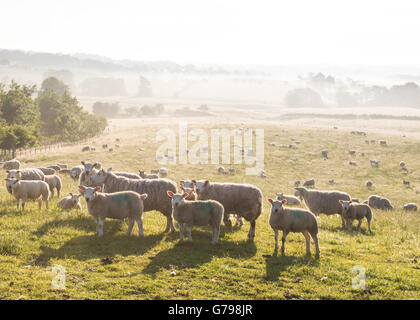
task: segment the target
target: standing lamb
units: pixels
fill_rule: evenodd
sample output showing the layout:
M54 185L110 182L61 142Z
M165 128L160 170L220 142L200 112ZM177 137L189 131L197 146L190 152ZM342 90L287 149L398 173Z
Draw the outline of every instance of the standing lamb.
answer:
M352 225L354 220L358 220L357 230L359 231L363 218L366 218L368 223L368 229L371 233L371 223L373 215L370 207L366 204L353 203L352 201L346 201L340 200L340 204L342 205L342 216L345 220L347 225L347 229L351 231Z
M90 177L98 170L102 168L102 167L101 163L97 162L93 163L87 163L83 161L81 161L81 165L82 164L84 169L79 178L79 185L90 186L96 186L98 185L93 185L90 180Z
M198 180L200 181L191 180L196 185L197 199L200 200L215 200L220 202L224 208L224 223L228 230L232 232L232 224L229 218L229 214L236 214L250 222L250 227L248 235L248 239L253 239L255 236L256 219L261 215L263 209L262 206L262 191L257 187L249 184L221 183L211 182L208 180Z
M17 202L17 209L19 209L19 203L22 199L22 211L26 210L25 209L25 204L27 200L38 200L38 206L40 211L42 203L42 199L46 205L46 209L48 209L49 195L49 188L48 184L44 181L38 180L22 180L18 177L19 178L6 178L6 180L10 185L12 191L12 195L16 198Z
M16 170L20 169L20 164L19 160L15 159L13 159L8 161L7 161L3 163L3 167L1 167L5 170Z
M375 195L372 195L368 198L367 203L368 203L370 207L380 209L392 210L393 208L389 200L383 197Z
M287 200L287 203L290 205L300 205L301 203L301 202L297 197L290 195L285 195L282 193L277 193L277 200Z
M45 177L44 173L40 170L35 168L26 168L28 169L12 170L7 170L6 172L7 174L6 178L12 179L27 180L39 180L44 181ZM10 182L6 180L6 187L9 193L12 194L12 190L10 186Z
M45 181L49 186L50 193L51 197L51 200L54 196L54 189L58 190L57 191L57 196L60 197L60 193L62 186L62 182L59 176L55 175L45 175Z
M58 207L64 210L71 210L73 209L82 210L82 207L80 202L79 199L81 196L81 194L77 194L69 193L69 195L60 200L57 204Z
M315 215L309 211L301 209L287 208L283 205L287 203L287 200L276 200L268 199L272 206L269 221L269 223L275 234L275 252L278 252L278 231L283 230L281 252L283 255L285 251L285 243L288 233L293 232L298 232L302 233L306 240L306 253L310 256L310 236L314 241L316 249L316 254L318 257L320 253L317 234L318 234L318 224Z
M329 191L313 190L309 190L303 187L297 187L296 189L300 194L303 198L307 207L310 211L316 215L318 215L322 213L327 215L338 214L341 216L342 222L342 226L345 227L345 221L341 215L342 211L342 207L339 201L340 200L350 201L351 199L347 193L338 191Z
M139 230L139 237L143 236L142 216L144 207L143 202L147 197L147 194L139 194L133 191L129 191L110 193L102 193L100 187L90 188L92 187L79 186L79 190L84 197L87 205L88 211L93 217L96 223L96 229L99 237L103 236L103 226L106 218L119 219L129 218L129 225L126 234L128 236L130 235L135 222L137 222Z
M179 223L180 233L180 241L183 241L183 233L184 225L185 223L190 243L192 240L191 232L193 226L202 226L211 225L213 231L212 244L216 244L218 241L220 231L220 227L224 213L224 207L219 202L214 200L200 201L201 200L193 201L185 200L189 193L175 194L171 191L167 191L168 196L172 199L173 215L175 220Z
M176 183L167 179L131 179L115 175L112 171L106 171L102 169L91 176L92 183L99 185L104 185L103 191L108 193L129 190L137 192L139 194L147 193L148 197L144 202L144 212L155 210L160 212L165 215L167 219L167 223L165 231L166 232L175 230L173 225L172 216L172 206L171 201L167 196L167 189L175 193L176 193L177 189Z

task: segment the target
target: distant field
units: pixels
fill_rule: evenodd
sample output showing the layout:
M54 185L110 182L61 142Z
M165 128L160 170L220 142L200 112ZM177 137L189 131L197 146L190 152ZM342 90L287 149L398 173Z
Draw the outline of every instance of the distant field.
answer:
M48 212L44 207L39 213L36 203L28 203L25 213L15 209L15 200L7 192L3 182L0 187L0 299L290 299L420 299L420 212L402 212L403 203L420 202L420 140L416 138L416 132L403 138L404 127L391 136L385 129L376 133L369 131L367 138L350 134L351 129L338 125L340 129L306 127L295 125L279 125L274 121L266 121L262 119L229 121L222 116L198 120L189 119L189 129L234 128L247 126L265 131L265 169L268 179L245 175L245 165L223 165L237 169L234 176L219 175L216 170L219 165L165 165L169 170L169 178L177 181L190 178L252 183L260 187L264 195L264 214L257 219L256 237L254 242L247 242L248 223L229 234L222 225L220 243L215 246L210 245L211 231L208 227L192 229L193 243L178 244L178 227L174 234L163 234L166 220L162 214L150 211L143 215L145 238L138 239L136 225L130 238L125 236L127 222L106 220L103 239L96 238L94 222L87 212L85 202L83 212L62 212L56 208L57 198L52 199ZM371 194L378 194L389 198L396 209L392 212L373 210L373 234L368 234L365 220L361 232L342 230L340 216L328 217L321 214L319 221L320 260L305 256L304 237L300 234L290 234L287 239L285 256L264 256L273 254L274 244L273 232L268 224L270 208L267 197L275 197L276 192L293 193L293 181L315 178L318 189L334 188L348 192L352 197L364 200ZM161 144L155 142L156 132L163 127L178 130L177 122L170 119L146 119L111 120L110 131L88 144L96 147L96 152L81 153L82 145L63 148L54 153L39 154L20 159L26 167L65 163L74 166L82 161L100 161L104 167L135 172L142 168L147 170L160 167L155 161L156 148ZM52 289L51 282L55 275L51 270L56 264L66 268L66 290ZM358 274L351 271L356 265L366 269L366 290L352 288L352 279ZM64 194L77 191L77 183L64 176ZM101 150L103 142L113 146L117 137L121 139L120 148L112 153ZM364 144L365 139L387 139L388 147ZM406 162L409 173L405 176L398 165L402 159ZM381 160L380 168L371 168L369 159ZM321 149L328 149L330 159L325 161L321 158ZM296 141L301 142L296 149L282 148ZM374 189L368 190L364 185L367 180L374 181ZM410 179L411 187L403 186L402 179ZM354 157L347 153L351 148L358 152ZM358 167L347 165L350 160L357 161ZM327 183L331 178L337 182L333 187ZM352 130L366 130L362 124ZM273 141L277 146L268 146Z

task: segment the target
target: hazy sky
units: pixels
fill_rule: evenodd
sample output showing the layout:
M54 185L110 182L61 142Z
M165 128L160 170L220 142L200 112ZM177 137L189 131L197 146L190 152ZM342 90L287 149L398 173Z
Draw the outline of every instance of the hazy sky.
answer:
M420 64L420 0L278 0L274 1L256 0L166 0L129 0L110 1L104 0L30 0L2 0L1 5L0 32L0 48L67 53L79 52L96 54L120 59L124 58L140 60L172 60L180 62L259 64L327 63L352 64Z

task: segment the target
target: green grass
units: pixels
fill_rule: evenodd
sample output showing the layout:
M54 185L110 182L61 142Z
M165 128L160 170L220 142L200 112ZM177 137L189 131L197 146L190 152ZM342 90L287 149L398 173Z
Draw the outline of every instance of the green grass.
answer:
M389 146L366 145L363 138L343 131L320 129L265 126L265 170L268 178L264 179L244 175L245 165L233 165L237 173L233 176L220 175L216 171L217 165L168 165L170 178L177 181L190 178L253 183L260 187L264 195L264 213L257 221L255 242L247 242L248 223L229 234L222 225L219 245L210 245L211 233L210 228L193 228L193 243L178 243L178 228L174 234L162 234L167 221L161 213L147 212L143 215L145 238L138 239L136 225L131 237L124 236L128 223L110 220L105 221L104 238L97 239L93 220L88 214L83 200L83 212L62 212L56 208L57 198L51 201L49 210L37 211L37 203L28 203L25 212L16 209L14 199L7 192L3 182L0 188L0 299L282 299L420 299L420 212L402 212L402 204L409 202L419 202L420 184L420 141L369 134L368 139L387 139ZM389 197L396 208L393 212L374 210L373 234L368 234L365 220L361 232L342 230L340 216L328 217L321 214L319 221L320 259L305 255L304 237L300 234L290 234L287 239L285 256L272 256L274 245L273 232L268 224L270 206L266 198L275 196L275 192L293 193L293 181L316 178L317 189L336 188L364 201L371 193ZM33 166L61 163L78 164L80 160L102 162L104 167L135 172L142 168L149 170L160 166L153 161L157 145L154 141L157 128L145 126L134 128L120 128L95 140L96 152L80 153L81 146L60 150L56 153L37 154L22 160ZM370 291L352 289L353 269L358 264L366 269L366 284ZM56 264L66 268L66 290L52 289L51 282L55 275L51 270ZM102 152L101 143L112 144L116 136L121 138L121 148L114 153ZM268 146L272 141L279 145L292 143L292 138L302 142L296 150ZM65 176L64 181L64 193L77 191L77 184ZM404 176L398 165L402 159L407 163L409 174ZM371 168L368 161L374 158L382 161L380 168ZM321 149L328 149L330 159L325 161L321 158ZM365 180L374 181L374 190L366 190ZM412 185L409 189L402 184L403 178L409 179ZM354 158L346 152L350 149L358 150L358 155ZM351 158L359 164L357 168L347 165ZM328 184L328 179L335 179L336 185L332 187ZM219 124L218 128L236 126ZM137 151L138 147L143 147L145 151Z

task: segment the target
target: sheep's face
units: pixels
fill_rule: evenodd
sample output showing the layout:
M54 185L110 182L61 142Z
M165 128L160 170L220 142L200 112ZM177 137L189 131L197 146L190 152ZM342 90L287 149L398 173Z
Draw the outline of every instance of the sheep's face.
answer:
M196 188L196 190L197 194L204 193L207 191L210 185L210 184L209 180L200 180L195 182Z
M272 214L277 214L283 211L283 206L287 201L285 199L281 200L276 200L268 199L272 206L271 211Z
M101 188L99 187L92 188L92 187L79 186L79 190L84 196L85 200L87 203L95 199L97 195L97 192L101 191Z
M181 180L180 183L180 185L186 188L193 188L194 186L194 182L193 184L192 180Z
M343 209L342 213L345 214L347 213L349 209L352 202L353 201L347 201L339 200L340 204L341 204Z
M15 178L7 178L5 179L6 181L6 187L9 192L12 192L12 189L14 186L19 180Z
M92 174L94 169L97 168L98 168L99 164L97 163L91 164L93 163L86 163L83 161L81 162L84 167L84 172L85 170L86 175L90 175Z
M173 208L177 207L183 203L184 203L184 199L188 196L188 193L178 194L179 193L175 194L173 192L169 191L167 191L168 196L171 198L172 198L172 204Z
M283 193L277 193L277 200L283 200L284 196L283 198Z
M107 171L106 171L102 169L92 174L90 178L91 182L97 185L102 185L105 181L107 175ZM111 170L108 171L112 171L112 168Z
M143 170L139 170L139 173L140 177L144 178L144 171Z
M79 203L79 199L81 195L82 194L75 194L71 193L69 194L71 198L70 199L71 202L73 206L75 206Z
M295 196L303 197L303 194L304 190L307 190L303 187L296 187L295 190L296 188Z

